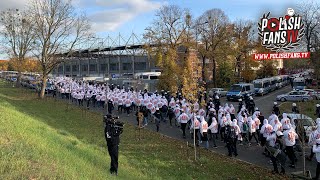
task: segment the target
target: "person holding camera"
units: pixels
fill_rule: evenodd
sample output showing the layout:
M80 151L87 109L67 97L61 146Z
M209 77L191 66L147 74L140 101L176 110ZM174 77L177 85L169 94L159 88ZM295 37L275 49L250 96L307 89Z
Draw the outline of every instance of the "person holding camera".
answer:
M113 117L110 115L106 115L105 117L104 115L104 120L105 126L104 130L105 136L107 142L108 150L111 159L110 168L110 173L113 174L118 175L118 161L119 151L120 135L123 131L123 123L121 122L116 121L115 119L117 119L120 117Z

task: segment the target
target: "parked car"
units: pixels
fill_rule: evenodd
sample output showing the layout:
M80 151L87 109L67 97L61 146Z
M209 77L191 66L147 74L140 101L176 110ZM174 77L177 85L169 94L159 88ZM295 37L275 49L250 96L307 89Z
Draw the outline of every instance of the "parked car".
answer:
M312 131L312 127L316 126L315 121L311 118L306 115L302 114L288 113L287 112L287 117L289 117L291 119L297 119L297 121L303 125L305 132L305 139L307 140L309 136ZM298 126L298 124L295 125Z
M309 95L309 92L305 91L292 91L290 92L285 94L279 95L276 97L277 102L278 101L283 101L281 102L288 101L304 101L302 102L308 101L313 99L311 95Z
M216 94L219 95L221 97L226 96L227 92L227 91L222 88L212 88L209 92L209 97L213 97L215 93Z
M320 90L309 89L305 89L303 90L309 92L309 96L310 94L314 100L319 100L320 98Z

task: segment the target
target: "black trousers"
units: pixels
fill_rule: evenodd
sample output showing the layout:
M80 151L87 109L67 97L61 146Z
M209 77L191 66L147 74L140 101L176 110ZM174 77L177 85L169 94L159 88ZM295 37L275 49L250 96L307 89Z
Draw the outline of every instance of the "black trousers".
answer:
M286 153L291 162L291 165L294 165L295 163L295 157L296 159L294 152L293 146L286 146L285 151L286 149Z
M317 163L316 174L315 179L319 180L317 179L319 179L320 171L320 162Z
M119 144L116 142L107 142L108 147L108 151L111 159L110 168L110 173L117 173L118 171L118 164L119 148Z
M279 173L278 166L278 160L276 159L277 158L272 155L271 156L271 159L274 169L275 172L278 173ZM283 173L284 175L285 171L284 164L281 164L281 173Z
M181 123L181 128L183 132L183 137L186 137L186 133L185 132L187 123Z
M237 150L237 145L236 147L237 139L238 139L236 136L236 138L228 140L225 141L227 141L226 143L228 150L228 155L231 156L232 156L232 152L236 157L238 155Z
M256 132L251 132L253 133L249 133L249 142L251 142L253 136L254 138L255 139L257 143L259 143L258 138L255 136L257 136Z

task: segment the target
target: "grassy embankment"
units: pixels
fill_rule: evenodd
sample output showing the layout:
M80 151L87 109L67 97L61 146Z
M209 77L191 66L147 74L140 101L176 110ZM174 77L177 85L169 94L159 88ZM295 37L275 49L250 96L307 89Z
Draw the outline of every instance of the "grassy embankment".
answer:
M200 161L192 162L192 150L189 149L190 160L187 156L187 150L182 142L168 138L156 133L148 131L144 131L145 139L137 140L134 126L127 125L121 138L119 166L119 176L110 176L108 172L110 160L106 149L106 145L103 134L102 114L91 112L83 113L80 108L72 106L67 109L66 103L62 101L56 101L50 98L45 100L39 100L34 92L13 88L0 80L0 161L0 179L101 179L277 179L284 178L270 174L266 169L251 165L217 154L202 149Z
M314 119L316 119L315 110L316 108L316 104L320 104L320 100L312 100L314 101L302 102L295 102L298 108L300 113L304 114ZM280 107L280 111L281 113L285 112L290 113L292 112L292 103L294 102L283 102L285 103L281 103Z

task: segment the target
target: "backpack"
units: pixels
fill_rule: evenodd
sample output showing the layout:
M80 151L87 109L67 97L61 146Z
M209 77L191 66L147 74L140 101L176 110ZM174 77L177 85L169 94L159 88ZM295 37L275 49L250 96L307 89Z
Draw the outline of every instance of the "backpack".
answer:
M243 123L243 128L242 126L243 132L247 132L248 131L248 127L247 123Z
M227 136L227 140L228 142L232 142L236 137L235 129L232 127L228 126L226 129L227 133L226 132Z

